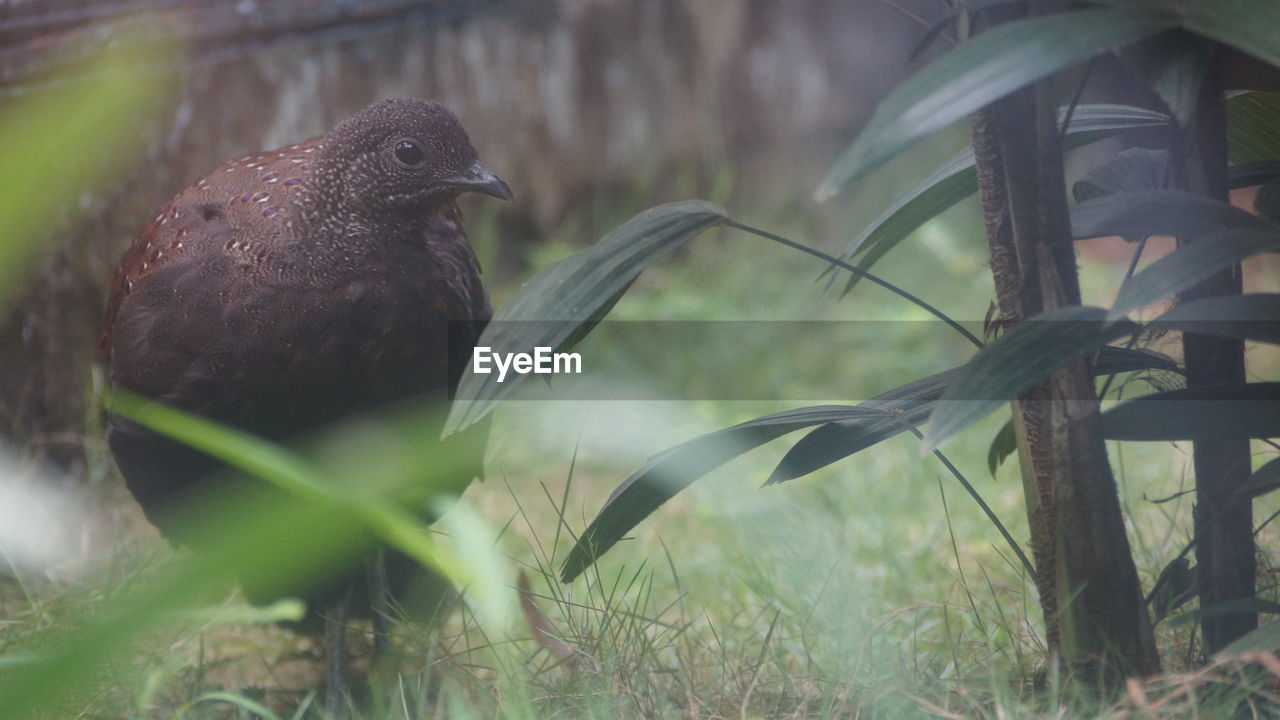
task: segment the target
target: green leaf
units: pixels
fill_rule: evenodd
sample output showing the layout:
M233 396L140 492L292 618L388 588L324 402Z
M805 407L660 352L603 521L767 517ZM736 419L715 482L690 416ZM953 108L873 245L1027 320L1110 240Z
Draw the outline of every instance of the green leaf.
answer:
M1272 0L1202 0L1198 2L1181 3L1184 16L1183 25L1188 29L1263 60L1273 65L1280 65L1280 34L1276 30L1280 25L1280 5Z
M1077 239L1111 236L1140 237L1163 235L1193 239L1204 235L1220 233L1225 228L1263 235L1276 235L1277 230L1256 216L1228 204L1181 191L1159 190L1155 191L1116 194L1087 201L1071 209L1072 236Z
M1206 71L1209 66L1211 42L1181 29L1174 29L1137 42L1119 53L1121 60L1159 96L1183 128L1189 127Z
M989 448L987 462L990 474L994 477L998 469L1005 459L1017 451L1016 433L1012 419L1004 424L993 439Z
M1103 346L1095 365L1094 372L1096 376L1101 376L1145 370L1159 370L1182 374L1183 370L1174 359L1162 353L1143 348L1132 349L1121 347Z
M64 244L49 233L76 210L77 202L102 187L112 193L119 178L128 176L132 164L143 159L148 133L143 129L174 87L165 74L143 72L143 59L158 67L175 60L163 36L144 40L131 31L114 38L107 51L86 53L80 48L70 56L87 55L66 73L70 76L93 69L92 79L61 79L53 87L6 100L0 113L0 192L0 311L4 311L30 277L30 267L41 258ZM137 49L145 42L155 55Z
M1234 164L1280 161L1280 124L1276 123L1280 115L1280 94L1260 91L1250 91L1232 95L1226 102L1228 150L1230 161Z
M920 227L959 202L977 192L977 182L972 148L967 148L938 169L923 181L896 201L850 242L840 257L847 263L855 254L862 257L855 266L866 271L905 238ZM858 275L850 275L843 293L849 292L862 278ZM833 281L839 273L832 273Z
M647 516L680 491L718 467L748 451L798 429L818 425L822 426L801 441L814 449L806 450L798 443L774 471L766 484L776 483L809 472L891 437L924 420L959 368L912 382L881 394L859 406L817 406L768 415L694 439L652 457L646 464L617 487L571 551L562 569L562 580L571 581ZM1157 353L1104 346L1095 369L1099 375L1150 368L1177 369L1174 361Z
M1189 388L1151 394L1127 400L1104 412L1102 416L1103 435L1109 439L1133 441L1172 441L1221 436L1247 436L1251 438L1265 438L1280 437L1280 383L1251 383L1245 384Z
M1213 661L1222 661L1233 657L1256 652L1273 652L1280 651L1280 621L1273 621L1262 625L1233 642L1213 656Z
M1266 463L1253 472L1246 483L1251 498L1256 498L1280 488L1280 457Z
M1249 213L1224 203L1183 192L1153 191L1143 193L1119 194L1099 198L1077 205L1071 212L1072 233L1077 239L1113 235L1138 238L1156 235L1168 235L1192 240L1171 254L1160 259L1134 275L1122 287L1107 319L1114 320L1130 311L1191 287L1223 269L1259 253L1280 251L1280 229Z
M562 568L561 577L564 582L571 581L641 521L669 499L715 468L750 450L798 429L862 415L868 411L852 406L831 405L803 408L764 416L712 433L695 438L652 457L643 467L619 485L573 547Z
M266 480L297 496L313 501L335 500L321 469L296 453L244 432L122 390L118 389L103 397L106 410L125 417L147 428L204 452L249 474Z
M215 483L194 502L186 504L176 519L201 553L183 553L148 568L145 578L115 587L89 615L65 614L36 637L40 652L20 667L6 667L0 674L0 717L66 716L69 705L97 692L97 682L69 683L67 678L102 678L107 670L127 664L137 655L139 641L153 642L159 631L177 620L190 624L189 610L194 604L223 603L229 591L227 569L248 572L282 594L305 587L357 558L372 539L362 526L371 525L393 545L417 557L435 541L417 518L407 516L397 507L383 512L361 483L337 476L332 484L317 481L333 470L308 458L291 458L288 450L263 448L250 463L267 473L296 477L306 501L263 483ZM207 438L207 444L192 443L230 461L238 454L238 435L222 437L222 428L158 405L120 395L114 408L168 436ZM414 467L406 469L404 481L416 485L447 471L453 461L434 444L422 442L424 427L439 427L440 414L412 411L403 428L378 425L377 432L392 431L408 453L421 453ZM486 587L505 591L509 570L494 573L472 559L482 551L494 556L492 538L476 544L456 531L450 531L457 549L440 548L457 572L453 575L472 597L483 598ZM354 431L371 429L372 421L366 418L348 423L321 438L323 446ZM377 477L383 457L370 455L364 468ZM506 627L506 615L481 622L489 627ZM481 617L486 617L484 601L475 603ZM455 507L446 520L453 518L465 507Z
M1276 118L1280 116L1280 94L1262 91L1247 91L1234 94L1227 99L1227 131L1229 159L1234 164L1262 163L1280 161L1280 129L1276 125Z
M265 720L281 720L279 716L263 705L246 697L237 694L226 692L209 692L183 705L173 717L186 717L188 712L198 705L204 703L226 703Z
M1130 148L1109 158L1100 165L1089 170L1083 178L1073 185L1073 195L1078 203L1108 194L1141 192L1168 189L1171 185L1171 164L1169 150L1159 149ZM1085 190L1089 187L1096 188L1096 191Z
M1189 301L1175 307L1152 321L1151 326L1157 329L1170 329L1188 332L1280 344L1280 294L1270 293L1251 293L1239 295L1211 297Z
M532 353L535 347L549 347L556 351L568 349L600 321L643 270L670 251L708 229L728 222L727 212L714 204L696 200L662 205L638 214L591 247L555 264L532 277L497 312L476 345L491 347L494 353ZM444 433L454 433L480 420L519 384L520 374L499 383L497 374L474 374L469 365L459 385Z
M957 368L912 382L879 395L860 406L878 410L876 414L828 423L816 429L797 443L784 457L766 484L797 478L833 463L922 423L931 413L942 394L963 368ZM1169 357L1149 351L1102 346L1094 371L1099 376L1147 369L1178 370L1177 363Z
M926 421L935 403L944 393L961 369L953 369L914 381L876 396L857 406L867 411L865 415L825 424L806 435L788 451L766 481L766 486L801 477L901 433Z
M1262 252L1280 252L1280 240L1273 234L1269 236L1236 232L1229 234L1203 236L1159 260L1133 276L1123 286L1107 319L1114 320L1122 317L1131 310L1145 306L1168 295L1181 292L1192 287L1222 270Z
M895 88L877 107L865 128L836 162L815 193L819 200L824 200L921 139L961 119L984 106L1057 71L1109 49L1124 45L1174 26L1173 16L1162 11L1139 8L1111 8L1064 13L1003 24L949 51Z
M1280 224L1280 179L1268 181L1259 188L1254 200L1254 210L1262 217L1274 223Z
M856 255L862 256L856 266L866 271L910 234L960 201L975 194L978 189L972 148L966 148L901 197L865 228L844 250L841 259L847 262ZM1168 116L1145 109L1121 105L1098 104L1078 106L1071 116L1064 140L1064 148L1072 149L1113 136L1130 129L1164 126L1169 122ZM861 280L861 276L851 275L843 292L847 293ZM1059 110L1060 121L1066 117L1066 108Z
M1088 306L1072 306L1036 316L1014 326L988 345L963 367L953 383L939 401L931 416L923 452L933 451L942 442L998 407L1017 397L1053 373L1095 352L1109 341L1131 332L1133 326L1128 323L1108 324L1106 309Z
M1240 614L1280 614L1280 603L1268 601L1257 598L1237 598L1237 599L1222 601L1178 616L1170 620L1171 624L1178 625L1198 621L1204 618Z
M380 483L373 483L376 487L340 481L324 469L294 452L244 432L174 408L118 390L106 399L108 409L160 434L186 444L253 476L265 480L299 498L322 508L340 508L385 542L447 577L459 587L465 587L472 579L470 572L436 544L422 519L409 510L406 505L421 506L423 497L415 497L413 503L394 502L391 497L406 495ZM472 479L468 475L460 486L456 485L458 460L450 461L448 453L433 452L432 444L415 442L410 447L430 454L401 469L408 470L432 467L430 478L437 481L415 489L417 494L457 495ZM415 438L421 438L422 426L433 427L432 423L418 422L403 426L402 431ZM377 490L390 491L389 497L378 494ZM400 484L405 484L405 473L401 473Z
M1183 556L1179 556L1169 563L1160 573L1147 599L1147 603L1154 615L1153 622L1158 623L1171 612L1184 604L1197 595L1197 579L1189 560Z
M1268 161L1264 162L1256 162L1233 165L1228 168L1229 178L1229 188L1234 189L1264 185L1280 178L1280 161ZM1255 199L1255 210L1261 215L1274 222L1276 219L1257 207L1257 202Z

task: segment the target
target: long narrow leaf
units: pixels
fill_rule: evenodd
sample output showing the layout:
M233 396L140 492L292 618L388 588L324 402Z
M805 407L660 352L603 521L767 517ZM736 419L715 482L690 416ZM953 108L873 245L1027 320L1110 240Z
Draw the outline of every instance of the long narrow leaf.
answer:
M678 246L705 231L728 221L726 212L715 204L694 200L658 206L637 215L590 248L566 258L536 275L517 291L497 313L477 343L497 353L532 353L537 346L565 350L599 322L644 269ZM456 433L481 419L519 384L520 374L499 383L498 374L474 374L469 366L461 381L444 433Z
M1234 189L1264 185L1280 178L1280 161L1268 161L1241 164L1229 166L1229 188ZM1279 112L1276 117L1280 117Z
M563 565L561 575L563 582L571 581L643 519L676 494L713 469L748 451L795 430L864 414L869 412L853 406L831 405L809 407L764 416L689 441L656 455L615 489L601 510L582 534Z
M1109 49L1126 44L1174 26L1174 16L1162 11L1138 8L1111 8L1058 14L1003 24L953 49L898 86L879 105L865 128L837 161L816 192L818 199L827 199L858 178L893 157L912 144L966 116L984 106L1057 71Z
M1266 463L1253 472L1247 481L1247 485L1250 497L1256 498L1274 491L1280 488L1280 457Z
M1137 42L1121 51L1119 56L1139 78L1161 98L1182 127L1188 127L1194 115L1198 96L1206 72L1213 43L1181 29L1174 29Z
M1254 209L1257 214L1273 223L1280 223L1280 179L1273 179L1258 188L1254 201Z
M1129 323L1108 324L1106 309L1088 306L1072 306L1038 316L1016 325L987 346L962 368L957 378L940 400L930 418L924 452L930 451L963 428L1027 390L1053 373L1084 357L1091 355L1108 342L1131 331L1132 327Z
M368 504L359 483L330 484L316 481L331 471L282 449L241 440L238 434L165 407L116 394L114 408L156 430L186 441L254 473L296 481L288 487L315 501L300 502L295 494L268 490L268 482L212 489L185 507L179 518L186 534L202 552L174 558L109 595L89 617L65 616L38 633L40 652L21 664L7 667L0 674L0 718L67 717L77 714L71 706L94 692L137 653L137 643L149 638L153 642L160 624L188 615L193 604L227 597L227 568L251 573L260 590L291 594L355 560L373 538L365 530ZM396 508L385 516L392 521L374 530L408 529L406 536L386 538L394 545L419 558L434 551L432 538L419 523ZM480 563L450 561L455 579L472 591L504 586L503 573L483 572ZM432 476L449 462L432 452L439 465L418 464L412 479L419 482L426 467ZM423 447L421 432L404 429L416 441L411 451ZM350 435L350 425L326 440ZM430 424L438 427L439 417L432 415ZM369 462L375 466L383 460L379 456ZM491 541L479 546L488 551Z
M1146 192L1121 193L1097 198L1079 204L1071 210L1072 236L1077 239L1111 236L1138 237L1164 235L1192 239L1205 235L1221 233L1225 228L1235 232L1275 237L1278 231L1267 222L1245 211L1228 204L1185 192L1169 190L1155 190Z
M958 368L913 382L880 395L859 406L878 409L879 413L830 422L812 431L793 446L773 472L767 484L785 481L806 475L898 434L927 420L945 391L965 368ZM1149 351L1103 346L1094 370L1097 376L1151 369L1178 371L1177 363L1169 357Z
M52 89L31 93L18 101L6 101L0 114L0 193L0 311L6 312L30 276L34 262L63 245L49 234L93 192L110 188L121 177L127 177L131 164L144 158L147 133L140 131L175 87L164 75L142 73L133 32L117 37L107 52L89 54L81 62L84 67L70 70L70 75L91 67L96 71L92 81L72 80ZM172 61L171 49L163 43L153 61L158 65ZM5 69L6 85L14 79L9 73L22 63L9 63Z
M353 492L361 486L330 481L325 472L296 453L243 432L185 412L117 390L110 399L109 408L153 431L187 444L252 475L267 481L313 504L345 507L371 531L387 543L443 574L461 587L469 583L470 573L435 544L422 520L395 503L373 495ZM452 477L447 468L438 468L437 477Z
M1273 621L1261 625L1257 628L1231 643L1213 656L1213 661L1221 661L1249 653L1280 651L1280 621Z
M828 455L830 463L905 430L923 420L958 369L929 376L879 395L860 406L816 406L769 415L697 438L656 455L618 486L579 539L562 568L562 579L568 583L658 507L707 473L750 450L796 430L818 425L854 435L842 438L841 452ZM1099 374L1151 368L1177 369L1173 360L1157 354L1107 346L1101 353L1097 367ZM781 464L766 484L783 481L787 473ZM792 466L791 477L804 473L795 473L809 460L798 460Z
M1259 614L1280 614L1280 603L1273 602L1256 598L1239 598L1232 600L1221 601L1205 607L1182 614L1170 620L1172 625L1180 625L1198 621L1204 618L1242 613Z
M918 228L978 190L974 158L971 146L956 155L896 201L849 243L840 258L846 262L856 255L861 257L855 266L866 271ZM1066 149L1074 149L1115 135L1130 129L1166 126L1170 120L1167 115L1145 109L1122 105L1099 104L1078 106L1070 117L1063 144ZM849 278L843 292L847 293L860 282L861 276L854 274ZM1059 111L1060 122L1067 120L1066 108Z
M1251 383L1235 385L1189 388L1151 394L1128 400L1103 413L1102 420L1103 433L1108 439L1138 441L1174 441L1216 436L1245 436L1253 438L1280 437L1280 383Z
M1001 428L994 437L989 447L987 461L989 473L994 478L998 469L1003 462L1017 450L1015 427L1011 418Z
M978 191L972 149L967 148L949 160L896 201L851 241L840 257L847 262L856 256L861 257L855 266L866 271L919 227ZM1233 159L1244 164L1231 167L1232 188L1257 185L1280 176L1280 162L1259 162L1257 158L1280 159L1280 135L1272 122L1280 110L1268 113L1273 103L1280 108L1280 95L1268 93L1243 93L1228 99L1228 111L1232 119L1229 129L1229 141ZM1126 130L1167 125L1170 119L1167 115L1146 109L1122 105L1079 105L1071 116L1064 138L1064 149L1071 150L1115 135ZM1130 192L1166 187L1156 180L1133 187L1107 187L1112 192ZM851 275L842 292L846 294L860 282L861 276ZM1088 199L1077 192L1077 201ZM1067 116L1063 108L1059 116Z
M1179 305L1152 321L1151 326L1157 329L1168 329L1276 344L1280 344L1280 293L1251 293L1239 295L1212 297L1190 301Z
M1232 232L1226 234L1202 236L1197 242L1193 242L1162 258L1132 277L1122 287L1107 320L1114 320L1122 317L1130 311L1192 287L1222 270L1263 252L1280 252L1280 237L1273 232L1270 236L1248 233Z
M1280 160L1280 129L1275 122L1280 113L1280 93L1256 91L1239 93L1229 98L1226 103L1228 126L1227 124L1228 151L1231 162L1239 164L1274 162Z
M1259 253L1280 251L1280 229L1256 216L1224 203L1177 191L1154 191L1105 196L1077 205L1071 212L1072 233L1077 238L1117 235L1131 237L1169 235L1193 240L1131 277L1122 287L1107 319L1114 320L1132 310L1191 287L1221 270Z
M1280 25L1280 5L1272 0L1203 0L1199 2L1185 3L1185 14L1184 25L1187 29L1218 41L1274 65L1280 65L1280 34L1276 30Z
M1094 198L1117 193L1132 193L1167 189L1171 186L1172 166L1169 151L1164 149L1131 148L1115 155L1093 168L1079 181L1073 185L1073 195L1078 203Z
M972 148L967 148L949 160L897 200L851 241L840 257L847 262L858 256L857 268L868 270L919 227L978 191ZM1280 177L1280 162L1262 162L1256 158L1280 158L1280 131L1276 130L1273 120L1280 115L1280 95L1250 92L1231 97L1227 105L1233 124L1228 127L1232 158L1244 163L1230 167L1231 188L1250 187ZM1063 148L1069 150L1111 137L1127 130L1168 125L1168 115L1145 109L1122 105L1079 105L1072 115L1064 137ZM1131 187L1113 182L1103 188L1113 192L1131 192L1167 187L1154 177ZM861 280L861 276L851 274L842 292L848 294ZM1077 192L1076 199L1081 202L1089 198ZM1092 182L1093 171L1081 182ZM1149 170L1157 174L1165 171L1154 167ZM1274 103L1276 110L1266 115ZM1066 118L1065 108L1059 115Z
M964 199L977 192L977 181L972 148L966 148L901 197L851 241L840 257L847 262L856 255L862 256L856 266L866 271L905 238L924 224ZM843 293L848 293L862 278L854 273L847 282ZM838 273L832 275L833 282Z
M958 368L921 379L874 397L859 406L870 411L864 416L828 423L808 434L789 450L767 480L766 485L775 484L803 476L905 431L924 422L938 400L962 370Z

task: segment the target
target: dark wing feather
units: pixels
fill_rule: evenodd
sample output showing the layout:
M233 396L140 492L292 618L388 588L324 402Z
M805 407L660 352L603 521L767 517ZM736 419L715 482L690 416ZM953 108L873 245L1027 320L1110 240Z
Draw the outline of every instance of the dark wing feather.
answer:
M275 228L265 226L263 214L277 212L286 206L310 170L312 157L323 147L323 137L314 137L288 147L245 156L215 167L165 204L150 220L122 257L112 283L99 348L104 356L110 357L114 326L124 299L132 294L144 278L179 259L215 249L219 251L236 237L256 237Z

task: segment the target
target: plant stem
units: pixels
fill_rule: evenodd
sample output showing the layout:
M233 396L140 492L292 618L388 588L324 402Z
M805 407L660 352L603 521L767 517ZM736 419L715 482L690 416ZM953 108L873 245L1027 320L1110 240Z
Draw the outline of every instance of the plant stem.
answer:
M1138 243L1132 256L1121 284L1121 288L1131 278L1148 241L1149 237L1143 237ZM1098 396L1099 401L1104 400L1117 374L1113 373L1108 375ZM1130 336L1126 349L1132 349L1136 344L1140 334L1136 333Z
M935 449L933 453L957 480L975 501L1007 542L1019 559L1024 569L1030 577L1035 577L1035 568L1025 554L1020 546L1014 539L1007 529L976 490L942 452ZM908 424L907 429L914 435L923 442L923 436L915 427Z
M984 347L982 341L956 321L922 299L875 275L813 248L778 235L731 220L726 225L771 240L821 259L832 265L851 272L905 299L938 318L961 334L979 349Z

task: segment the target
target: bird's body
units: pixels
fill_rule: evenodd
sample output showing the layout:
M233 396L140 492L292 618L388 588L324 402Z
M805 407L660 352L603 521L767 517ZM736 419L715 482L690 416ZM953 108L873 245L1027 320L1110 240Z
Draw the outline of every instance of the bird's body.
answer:
M411 397L445 400L491 311L455 200L461 192L476 191L510 199L510 190L480 165L465 133L450 112L435 103L403 99L378 102L321 137L222 164L173 198L151 220L121 261L109 301L102 342L114 386L270 439L284 442L352 414ZM108 442L133 496L168 538L186 541L167 511L179 498L218 478L218 462L116 415L109 423Z

